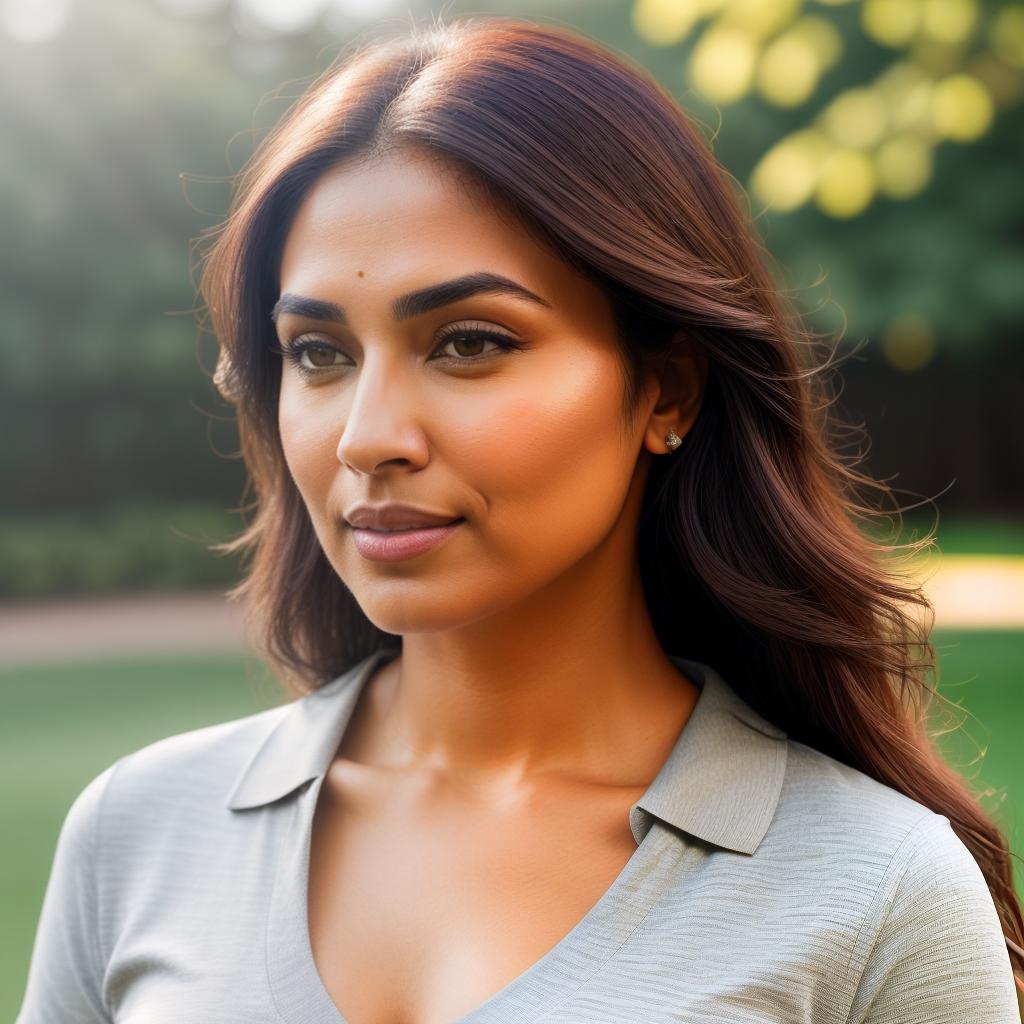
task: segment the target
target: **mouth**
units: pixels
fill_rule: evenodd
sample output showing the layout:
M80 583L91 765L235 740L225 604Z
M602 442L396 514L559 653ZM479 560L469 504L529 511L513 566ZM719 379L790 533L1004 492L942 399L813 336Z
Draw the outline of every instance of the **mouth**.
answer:
M367 560L379 562L396 562L424 554L444 544L451 535L458 533L458 527L467 521L463 516L446 524L382 530L352 527L352 536L356 550Z
M390 534L405 534L410 533L444 529L465 521L464 517L460 517L446 523L427 526L423 525L419 525L397 528L383 528L353 527L353 529L368 533L385 535Z

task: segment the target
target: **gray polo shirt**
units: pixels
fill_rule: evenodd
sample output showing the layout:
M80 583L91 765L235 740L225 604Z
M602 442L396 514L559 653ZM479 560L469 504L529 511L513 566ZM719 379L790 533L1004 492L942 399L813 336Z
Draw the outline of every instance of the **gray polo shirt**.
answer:
M457 1022L461 1024L732 1024L861 1024L1020 1024L1014 982L994 905L979 868L943 815L798 742L761 717L708 665L676 657L673 661L702 690L695 707L658 775L628 814L637 849L613 883L573 929L534 964ZM318 976L309 941L305 898L314 803L364 682L390 654L379 650L321 689L279 707L158 741L118 760L84 788L65 817L49 878L18 1024L347 1024ZM565 808L564 828L574 827L572 807Z

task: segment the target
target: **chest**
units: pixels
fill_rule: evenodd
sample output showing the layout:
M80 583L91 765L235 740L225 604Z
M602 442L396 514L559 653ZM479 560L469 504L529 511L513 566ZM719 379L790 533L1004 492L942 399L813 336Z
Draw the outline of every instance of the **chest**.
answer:
M582 920L621 873L637 847L628 825L628 808L641 791L621 790L590 796L572 810L534 807L497 813L446 812L419 815L400 805L361 814L327 789L318 807L311 836L307 910L312 958L326 990L348 1024L450 1024L477 1008L537 962Z

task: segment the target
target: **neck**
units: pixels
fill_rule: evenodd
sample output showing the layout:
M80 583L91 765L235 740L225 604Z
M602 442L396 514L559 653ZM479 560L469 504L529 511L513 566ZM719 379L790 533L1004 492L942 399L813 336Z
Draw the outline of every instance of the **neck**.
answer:
M597 582L610 577L604 572L591 579L582 566L581 571L531 595L529 607L518 607L458 630L404 635L402 654L379 672L367 697L368 723L359 759L382 766L418 766L452 779L481 784L511 784L540 772L560 772L629 785L657 768L686 721L700 691L672 664L658 642L646 608L638 570L625 588L615 591Z

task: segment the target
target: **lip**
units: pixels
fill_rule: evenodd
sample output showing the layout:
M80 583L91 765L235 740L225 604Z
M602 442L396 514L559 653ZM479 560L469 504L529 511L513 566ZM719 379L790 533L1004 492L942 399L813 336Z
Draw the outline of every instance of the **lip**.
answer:
M414 527L433 527L451 524L458 517L451 513L436 512L410 505L394 502L378 505L362 504L351 507L344 516L346 521L351 527L375 530L402 530Z
M445 525L417 527L411 529L386 532L369 528L353 527L352 534L355 546L362 556L372 561L389 562L402 560L422 554L435 548L458 530L465 520L460 518L458 521Z

